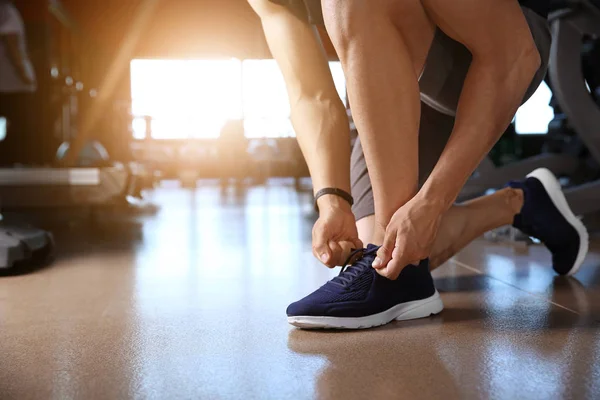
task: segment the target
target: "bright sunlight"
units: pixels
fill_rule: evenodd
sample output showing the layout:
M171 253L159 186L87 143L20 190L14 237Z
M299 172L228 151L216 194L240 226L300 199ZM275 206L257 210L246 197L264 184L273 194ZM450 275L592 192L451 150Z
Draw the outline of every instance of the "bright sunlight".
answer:
M132 109L134 117L133 134L136 139L144 139L146 130L144 116L152 116L152 138L157 139L206 139L217 138L224 123L231 119L244 119L246 137L250 138L295 136L290 121L290 110L283 78L274 60L161 60L140 59L131 61ZM339 61L330 63L335 83L342 100L346 100L345 78Z

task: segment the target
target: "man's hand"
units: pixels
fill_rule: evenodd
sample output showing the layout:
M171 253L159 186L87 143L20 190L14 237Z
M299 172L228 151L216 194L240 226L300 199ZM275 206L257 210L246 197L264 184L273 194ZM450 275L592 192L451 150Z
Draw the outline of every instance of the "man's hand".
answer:
M364 247L358 236L355 218L352 212L349 204L342 199L332 195L328 195L320 198L318 203L320 212L320 216L313 228L313 254L324 264L330 268L341 266L347 259L353 249L358 249Z
M409 265L418 265L420 261L429 257L445 209L438 202L434 202L417 195L395 213L387 227L383 245L379 250L373 266L380 275L393 280L397 279L403 269Z

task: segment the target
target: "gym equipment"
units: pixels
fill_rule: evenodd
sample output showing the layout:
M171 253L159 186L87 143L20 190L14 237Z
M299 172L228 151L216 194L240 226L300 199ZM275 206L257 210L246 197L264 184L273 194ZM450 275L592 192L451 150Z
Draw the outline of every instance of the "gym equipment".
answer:
M31 258L24 243L10 234L11 233L0 229L0 270L11 268L17 263L30 260Z
M0 197L3 209L10 208L16 209L39 208L68 207L82 207L109 204L112 200L125 197L132 183L130 171L124 165L102 168L10 168L0 169Z
M42 217L64 218L65 214L72 216L72 212L84 211L84 216L89 216L91 211L100 208L111 211L131 211L130 196L140 193L140 176L146 172L142 168L128 164L112 163L106 150L99 142L90 141L79 154L78 168L30 167L0 168L0 211L46 211ZM35 29L36 34L29 37L35 64L41 66L40 70L50 71L50 76L39 76L39 100L27 112L44 123L40 125L38 141L34 147L43 149L43 157L36 157L26 161L31 164L44 165L62 159L69 151L69 142L78 132L78 119L85 107L98 93L94 90L84 91L85 85L78 80L80 68L72 54L91 54L75 23L57 3L53 2L44 21L49 24L48 29ZM0 268L11 268L16 264L43 261L52 253L54 243L51 233L20 223L0 222ZM60 45L56 45L55 40L60 38ZM57 151L60 142L64 142Z
M130 173L124 168L113 167L104 169L92 168L61 169L57 168L9 168L0 169L0 194L3 210L10 209L22 210L33 208L50 209L63 207L72 208L90 207L114 203L116 199L123 199L123 193L131 187ZM54 247L53 237L49 232L24 224L11 224L0 221L0 269L7 269L19 264L45 263L52 254Z
M22 224L14 224L4 221L4 217L0 213L0 271L13 267L18 264L45 263L53 252L54 244L51 234L43 230ZM4 137L0 137L0 142L3 141Z
M0 270L11 268L18 264L24 263L29 264L39 264L47 262L52 255L54 248L54 241L52 236L49 232L26 225L20 224L6 224L0 221Z
M82 167L98 167L111 165L111 162L109 154L105 147L99 141L89 141L82 149L77 160L77 166ZM57 151L56 158L59 161L65 158L70 149L70 142L63 142L59 147Z
M554 94L558 103L579 137L585 145L593 158L600 163L600 108L588 90L583 73L580 53L583 39L589 37L600 40L600 8L598 4L583 0L565 2L569 7L554 12L550 17L553 39L550 62L549 75L552 82ZM568 189L565 193L571 207L576 214L584 214L600 210L600 179L591 182Z

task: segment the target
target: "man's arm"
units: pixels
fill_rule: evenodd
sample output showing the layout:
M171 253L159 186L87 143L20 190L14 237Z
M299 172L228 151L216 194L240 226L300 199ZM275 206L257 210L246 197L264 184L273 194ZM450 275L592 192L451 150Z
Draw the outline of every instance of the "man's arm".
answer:
M0 34L0 38L4 43L7 50L8 56L11 62L17 71L20 77L24 82L28 84L33 83L28 73L25 63L24 57L19 46L19 38L17 34L11 34Z
M472 62L464 83L457 111L453 132L442 154L430 176L416 196L396 211L387 227L383 244L373 265L382 275L395 279L406 265L416 263L430 256L443 215L452 205L467 180L507 127L519 106L540 64L540 57L525 18L517 0L421 0L429 17L449 36L465 45L473 55Z
M283 74L288 92L291 109L291 118L301 148L309 168L315 192L323 188L332 187L350 192L350 137L348 116L337 92L323 47L316 29L296 16L287 8L273 3L268 0L248 0L261 19L268 45ZM320 216L313 230L313 254L329 267L342 264L352 248L362 247L357 232L354 218L349 204L344 200L332 195L321 196L318 201Z
M435 168L419 194L421 198L436 203L444 210L450 207L470 176L500 137L514 116L540 64L540 57L523 13L516 0L422 0L431 18L452 38L464 44L473 53L473 60L464 84L458 107L454 130Z
M308 164L316 191L325 187L336 187L350 192L349 166L350 162L349 124L345 108L336 90L322 45L314 28L294 15L289 9L266 0L248 0L261 18L262 24L269 47L281 70L284 77L290 101L292 121L301 147Z

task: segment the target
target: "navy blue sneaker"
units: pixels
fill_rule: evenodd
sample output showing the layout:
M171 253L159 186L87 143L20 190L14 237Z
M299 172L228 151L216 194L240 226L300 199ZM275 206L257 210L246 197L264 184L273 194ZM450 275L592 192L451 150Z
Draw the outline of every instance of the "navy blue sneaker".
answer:
M572 275L578 271L587 255L589 238L587 230L583 223L573 214L562 191L561 185L551 171L542 167L528 175L526 180L518 182L511 182L507 185L524 191L524 204L522 210L514 219L513 226L529 236L539 239L551 251L553 267L556 272L561 275Z
M430 272L428 259L423 261L417 266L412 265L405 268L397 280L393 281L379 275L372 267L379 246L369 245L366 249L360 250L362 257L351 265L344 267L338 276L308 296L290 305L287 310L288 322L297 327L309 329L361 329L383 325L395 320L406 320L426 317L440 313L444 307L439 295L434 286Z

